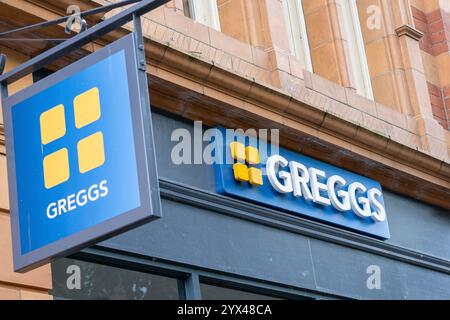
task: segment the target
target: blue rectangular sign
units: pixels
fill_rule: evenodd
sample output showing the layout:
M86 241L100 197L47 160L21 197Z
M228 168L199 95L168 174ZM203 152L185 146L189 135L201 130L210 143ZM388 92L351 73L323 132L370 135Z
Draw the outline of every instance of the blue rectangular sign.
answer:
M315 220L381 239L390 239L390 234L385 209L381 185L376 181L300 154L281 148L275 148L263 141L238 133L231 135L224 128L219 128L214 140L216 153L215 164L216 188L219 193L292 213L306 218ZM266 146L261 150L261 141Z
M156 171L152 172L151 166L155 167L153 149L146 151L148 142L144 134L144 123L151 123L150 112L143 112L142 107L134 39L129 35L101 50L51 75L17 94L6 99L4 105L13 238L15 270L20 270L46 261L49 257L65 254L129 227L160 216L159 193L156 201L152 201L152 192L158 192Z

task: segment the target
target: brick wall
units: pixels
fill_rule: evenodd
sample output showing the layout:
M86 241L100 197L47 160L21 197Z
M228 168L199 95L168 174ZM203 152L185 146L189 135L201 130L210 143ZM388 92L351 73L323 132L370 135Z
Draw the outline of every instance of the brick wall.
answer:
M424 51L435 56L437 56L445 52L448 52L450 47L450 14L440 9L439 9L427 14L416 8L412 7L416 28L425 34L420 41L420 48Z
M449 127L447 112L445 107L444 102L443 90L439 87L429 82L427 82L431 103L433 115L436 120L445 128ZM450 96L449 98L449 104L450 102Z
M443 54L447 54L450 50L450 13L447 12L441 9L434 10L427 13L412 6L413 15L416 28L421 31L424 35L419 43L421 50L433 57L437 57ZM446 129L450 129L450 86L444 87L439 83L435 83L427 82L432 108L434 118Z

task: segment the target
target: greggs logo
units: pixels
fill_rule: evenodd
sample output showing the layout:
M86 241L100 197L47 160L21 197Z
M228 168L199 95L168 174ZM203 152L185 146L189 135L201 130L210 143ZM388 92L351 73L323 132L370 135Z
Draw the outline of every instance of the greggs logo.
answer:
M232 142L230 146L232 158L238 162L233 165L234 178L238 181L244 182L248 182L252 185L260 186L263 185L263 180L262 173L261 169L255 166L260 164L260 157L258 149L250 146L246 147L241 143L237 142Z
M363 183L356 181L348 183L345 178L337 174L328 175L326 171L313 167L309 167L298 161L290 160L280 155L271 155L262 165L258 149L251 146L245 147L241 142L233 142L228 145L234 162L233 167L234 179L244 186L245 183L257 187L265 185L263 176L267 176L267 181L272 189L281 194L291 194L296 201L303 201L325 207L332 207L339 212L344 213L351 212L361 219L371 218L374 223L385 222L386 214L382 200L382 193L378 187L368 187Z
M103 133L99 131L78 141L77 146L78 171L81 175L104 165L105 159ZM98 87L94 87L73 98L73 102L74 122L76 130L82 130L87 126L99 120L101 116L101 110L99 92ZM50 189L69 180L71 173L75 171L70 169L69 158L69 152L68 148L64 147L45 156L43 160L43 168L44 184L46 189ZM42 145L51 145L51 143L64 138L70 138L72 132L67 132L65 109L67 106L60 104L44 112L40 116L40 123L41 141Z
M43 168L44 184L46 189L51 189L69 180L70 179L71 171L75 174L84 174L102 166L105 162L105 158L103 134L100 130L77 141L76 148L78 166L76 171L70 168L69 153L69 149L65 147L60 149L45 156L43 160ZM46 214L49 219L53 219L63 214L84 206L90 202L94 202L101 198L106 197L108 193L107 180L104 180L99 183L92 185L75 193L51 203L47 206ZM73 104L74 124L75 130L82 130L86 127L98 121L101 117L100 95L97 86L90 89L76 96L73 100ZM43 145L51 145L51 143L64 138L71 138L71 132L67 133L65 106L60 104L44 112L40 115L40 121L41 141Z

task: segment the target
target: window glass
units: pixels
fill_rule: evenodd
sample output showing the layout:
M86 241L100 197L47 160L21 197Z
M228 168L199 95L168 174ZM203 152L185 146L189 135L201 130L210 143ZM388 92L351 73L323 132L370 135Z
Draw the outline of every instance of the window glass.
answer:
M93 299L116 300L176 300L180 299L179 290L179 284L177 279L151 274L97 264L71 259L58 259L51 262L53 287L51 294L57 299L66 299L89 300Z
M183 0L184 12L185 16L193 19L198 22L220 31L220 22L217 4L217 0Z
M208 284L202 283L200 284L202 299L205 300L282 300L279 298L270 296L262 294L253 293L240 290L227 288Z
M191 2L191 0L183 0L183 5L184 15L189 18L193 19L194 15L192 11Z

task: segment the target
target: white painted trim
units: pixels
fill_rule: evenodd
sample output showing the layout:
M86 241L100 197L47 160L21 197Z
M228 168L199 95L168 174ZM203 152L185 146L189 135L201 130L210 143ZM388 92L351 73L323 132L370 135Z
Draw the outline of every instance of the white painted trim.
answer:
M288 35L289 45L291 54L298 58L304 69L312 73L313 69L308 39L305 19L301 0L282 0L284 13Z
M342 0L342 6L344 27L349 45L350 62L352 66L357 93L367 98L372 100L374 99L369 70L361 27L356 0Z
M297 6L297 10L299 17L300 30L302 37L301 37L303 45L305 58L306 70L313 73L313 69L311 56L309 43L308 39L306 23L302 4L302 0L296 0Z

